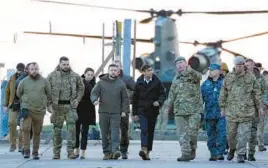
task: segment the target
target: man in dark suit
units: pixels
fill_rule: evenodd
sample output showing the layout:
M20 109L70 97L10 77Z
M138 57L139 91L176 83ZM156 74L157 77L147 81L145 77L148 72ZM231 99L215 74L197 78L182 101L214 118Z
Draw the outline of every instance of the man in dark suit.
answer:
M152 150L154 134L155 126L160 107L162 106L166 98L166 95L164 86L157 76L153 74L151 66L147 65L142 67L142 74L137 80L134 91L133 96L133 113L134 119L140 121L141 133L141 150L139 153L140 157L144 160L150 160L149 153Z

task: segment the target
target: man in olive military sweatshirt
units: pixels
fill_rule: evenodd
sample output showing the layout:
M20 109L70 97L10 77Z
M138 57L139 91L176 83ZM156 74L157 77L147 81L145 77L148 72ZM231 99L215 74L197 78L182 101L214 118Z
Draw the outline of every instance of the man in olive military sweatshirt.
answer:
M29 64L29 75L24 79L20 83L17 89L17 95L21 101L22 125L23 136L24 140L24 158L30 158L30 131L32 126L33 132L33 148L32 155L35 160L39 159L38 153L40 141L40 134L42 130L44 116L46 112L46 107L52 102L51 95L51 90L49 82L39 74L39 67L37 63L34 62Z
M119 151L120 137L120 130L121 116L124 117L128 115L129 111L129 99L127 93L126 85L118 77L118 71L119 69L117 65L113 64L108 66L109 74L105 74L100 76L100 80L95 86L91 92L91 100L95 105L99 105L99 121L101 130L102 140L102 146L104 155L103 160L113 159L117 159L122 155ZM111 141L109 140L111 136Z

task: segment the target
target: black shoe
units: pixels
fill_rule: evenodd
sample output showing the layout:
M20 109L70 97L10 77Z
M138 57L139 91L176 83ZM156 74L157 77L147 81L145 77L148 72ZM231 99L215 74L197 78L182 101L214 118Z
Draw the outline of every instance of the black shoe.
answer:
M123 152L121 153L122 155L122 159L128 159L128 157L127 152Z
M224 156L223 155L219 155L221 156L218 156L218 160L224 160Z
M33 159L34 160L39 160L40 159L39 156L38 152L34 152L32 153Z
M82 156L81 155L80 159L83 160L86 158Z
M247 153L245 153L244 158L244 160L248 160L247 155Z
M177 158L177 161L180 162L188 162L192 160L192 157L190 156L183 155L179 158Z
M238 155L237 158L237 162L240 163L245 163L244 156L245 155Z
M210 156L209 161L217 161L217 157L211 157Z
M21 154L24 155L24 149L22 149Z
M26 159L30 158L30 150L25 150L24 153L24 158Z
M116 160L121 156L121 152L117 151L113 153L113 155L112 159Z
M230 161L234 158L235 153L235 149L230 149L229 153L228 154L227 160Z
M76 156L76 158L79 158L79 154L74 156Z
M266 151L268 150L264 147L259 147L259 151L262 152Z
M35 155L37 156L33 156L33 160L39 160L40 159L39 156Z
M248 161L256 161L255 157L253 156L255 155L249 154L248 157Z

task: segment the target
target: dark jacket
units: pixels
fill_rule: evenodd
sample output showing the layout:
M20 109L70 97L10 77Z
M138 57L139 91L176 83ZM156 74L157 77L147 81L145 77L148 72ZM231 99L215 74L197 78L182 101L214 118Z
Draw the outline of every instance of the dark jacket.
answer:
M132 77L123 73L123 69L122 71L121 69L119 77L126 85L126 88L131 91L133 91L135 87L135 82Z
M100 79L91 92L91 96L90 97L92 102L94 102L99 99L100 104L99 105L99 113L120 113L120 115L123 111L125 113L129 113L129 100L126 87L122 80L121 81L118 77L114 80L110 79L108 74L99 75Z
M91 102L90 98L91 92L96 83L96 81L95 77L90 81L86 81L84 78L83 81L85 87L84 94L80 102L79 103L77 110L78 116L82 124L94 125L96 124L96 120L95 107L93 103ZM83 76L82 77L83 79Z
M127 89L128 96L130 101L130 104L132 104L132 97L135 86L135 82L132 77L123 73L123 69L122 71L121 69L119 77L125 84Z
M166 98L166 95L164 86L157 76L155 75L152 76L152 81L148 84L144 81L144 77L142 74L137 80L135 87L135 89L133 95L133 108L132 106L133 112L133 116L140 114L141 112L144 113L149 113L147 112L159 114L159 110L160 108L163 104ZM152 104L156 101L158 101L160 105L161 106L156 107Z
M221 89L223 82L223 76L220 76L217 81L214 81L209 77L206 81L205 80L201 86L201 91L203 100L205 107L205 113L204 118L207 119L217 119L221 118L221 110L219 104L219 97Z

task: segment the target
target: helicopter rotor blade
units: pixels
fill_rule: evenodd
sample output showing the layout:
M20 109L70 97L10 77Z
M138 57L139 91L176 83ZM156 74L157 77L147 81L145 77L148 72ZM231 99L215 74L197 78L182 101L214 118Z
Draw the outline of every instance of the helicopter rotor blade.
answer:
M55 33L41 32L25 31L24 32L25 34L29 34L44 35L60 36L72 37L83 38L87 38L102 39L102 36L92 35L86 35L76 34L60 33ZM154 41L151 39L135 39L136 42L151 43ZM106 39L112 40L114 38L110 36L106 36L106 37L103 38ZM131 40L134 41L134 39Z
M237 38L236 38L229 40L222 41L222 43L233 42L239 40L250 38L264 35L268 34L268 31L264 32L251 35L241 37Z
M229 53L235 56L236 57L237 56L241 56L245 58L247 58L247 57L239 53L237 53L222 47L221 49L224 51Z
M79 6L84 7L90 7L104 9L117 10L130 11L135 12L148 13L152 12L149 10L137 10L133 9L121 8L109 7L101 6L97 6L93 5L76 3L64 2L57 1L41 0L31 0L33 1L47 3L51 3L65 5Z
M146 24L152 21L154 17L151 17L144 19L139 22L139 23L144 24Z
M226 15L243 14L259 14L268 13L268 10L255 10L249 11L251 10L243 11L182 11L181 9L176 12L171 13L174 14L176 13L181 16L183 14L203 14L220 15ZM100 8L104 9L119 10L129 11L136 12L147 13L151 13L151 11L149 10L141 10L122 8L108 7L91 5L87 4L82 4L66 2L57 1L43 0L31 0L34 1L39 2L50 3L66 5L80 6L87 7Z
M240 14L238 15L243 14L261 14L268 13L268 10L254 10L250 11L184 11L186 12L182 11L181 13L179 12L178 14L203 14L218 15L236 15Z

